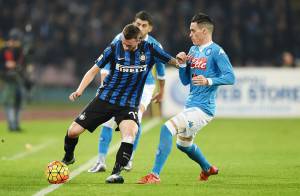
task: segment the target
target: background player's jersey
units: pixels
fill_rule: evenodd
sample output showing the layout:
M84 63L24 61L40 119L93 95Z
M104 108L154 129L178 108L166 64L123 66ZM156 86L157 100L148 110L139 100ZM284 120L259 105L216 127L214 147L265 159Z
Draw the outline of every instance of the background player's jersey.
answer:
M157 74L157 79L161 80L165 80L165 64L159 61L157 61L156 63L155 61L155 66ZM144 40L150 43L153 43L157 45L161 48L162 48L161 44L153 37L151 35L147 35ZM155 84L155 79L153 75L152 70L148 75L147 79L146 80L146 84L151 85ZM114 43L119 40L121 40L122 33L120 33L113 39L112 43ZM109 63L104 67L105 71L109 73L110 65Z
M172 57L158 46L154 44L144 41L140 43L135 51L128 51L123 49L122 42L120 39L105 49L104 51L96 61L95 63L99 68L103 68L107 63L110 63L110 74L105 78L103 86L98 90L98 95L100 99L108 102L114 104L121 106L138 107L140 102L140 100L147 77L153 66L157 61L162 61L160 62L166 63L171 60Z
M215 104L216 92L219 85L226 85L233 84L235 80L233 69L228 57L220 46L215 43L211 42L207 44L202 46L192 46L190 50L188 55L187 66L179 69L179 75L181 80L184 85L190 84L190 92L185 105L186 108L194 107L198 107L209 115L214 116L215 112ZM191 78L198 75L202 75L209 79L208 80L210 85L206 86L197 86L192 83Z

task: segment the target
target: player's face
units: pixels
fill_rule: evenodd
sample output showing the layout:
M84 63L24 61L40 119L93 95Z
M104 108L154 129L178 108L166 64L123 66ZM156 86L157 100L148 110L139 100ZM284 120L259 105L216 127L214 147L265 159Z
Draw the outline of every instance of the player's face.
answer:
M122 41L122 43L124 50L133 51L134 51L137 49L139 42L140 44L141 38L135 39L127 39L123 38Z
M139 19L138 17L134 22L134 26L135 24L140 30L142 34L142 38L145 38L146 35L152 31L152 27L149 23L148 21Z
M195 22L192 22L190 26L190 37L194 45L199 45L203 44L203 42L205 38L206 34L205 35L206 30L203 26L199 25Z

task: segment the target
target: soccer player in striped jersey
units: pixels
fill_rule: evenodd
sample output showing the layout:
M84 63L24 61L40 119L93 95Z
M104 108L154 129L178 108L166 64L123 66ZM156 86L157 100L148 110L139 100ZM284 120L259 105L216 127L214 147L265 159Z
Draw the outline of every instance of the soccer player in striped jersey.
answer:
M78 141L79 135L86 130L92 132L101 124L114 117L117 123L121 133L122 141L116 156L115 164L111 175L106 179L106 183L123 183L124 179L120 174L123 167L127 165L130 159L133 149L133 145L139 125L138 114L138 108L146 79L154 64L159 61L173 65L177 67L178 63L176 59L171 56L159 47L141 39L141 30L136 26L132 24L127 24L122 31L122 38L106 48L96 61L95 64L84 76L76 91L70 94L69 99L73 101L80 97L85 89L100 71L107 63L111 64L110 69L110 73L107 77L105 84L99 89L98 94L83 110L70 126L66 135L64 145L65 154L62 160L67 165L75 162L74 151Z
M155 87L155 79L151 71L147 78L145 84L139 108L138 115L139 122L141 123L143 113L146 111L147 107L152 100L159 103L162 99L164 91L165 77L165 65L160 62L156 62L155 66L157 73L157 77L159 84L159 92L156 93L152 99L152 97ZM93 173L98 172L102 172L106 170L106 157L110 143L111 142L113 129L116 127L116 123L113 117L112 119L105 123L104 123L99 137L98 154L98 159L95 164L87 171ZM154 38L148 34L152 31L153 25L153 21L151 15L145 11L140 11L135 15L135 19L133 23L141 30L142 35L142 39L151 43L157 44L161 48L162 48L161 44ZM124 168L125 170L130 171L132 167L133 157L138 144L141 133L142 128L140 124L135 140L133 148L133 152L130 160ZM101 70L101 81L109 74L110 64L107 64L104 69ZM121 39L122 33L120 33L114 38L113 43Z
M154 184L160 182L159 175L171 151L172 145L172 136L177 136L177 148L186 154L187 156L198 164L202 170L198 180L207 180L210 175L218 174L218 168L210 164L206 159L198 146L193 141L196 134L212 120L215 114L215 99L218 86L223 85L231 85L235 83L235 78L231 64L223 49L217 44L212 41L212 36L214 25L209 16L199 13L192 18L190 26L190 37L194 45L190 49L188 56L182 51L176 56L180 63L179 74L181 82L185 85L190 85L190 92L185 104L184 110L169 120L161 127L160 140L153 169L151 173L141 178L137 183L144 184Z

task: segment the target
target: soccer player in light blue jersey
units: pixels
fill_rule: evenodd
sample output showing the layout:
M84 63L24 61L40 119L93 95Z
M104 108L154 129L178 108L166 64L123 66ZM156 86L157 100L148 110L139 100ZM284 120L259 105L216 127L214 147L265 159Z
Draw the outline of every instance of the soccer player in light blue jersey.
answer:
M212 41L212 36L214 25L209 16L200 12L192 18L190 26L190 37L194 46L191 47L187 56L184 52L179 52L176 56L180 64L179 75L181 82L185 85L190 85L190 92L185 104L184 110L169 120L162 126L160 134L160 140L157 152L154 166L151 173L141 178L137 183L144 184L154 184L160 182L160 173L171 151L172 143L172 136L177 136L177 148L183 152L200 166L202 170L198 179L206 181L210 175L218 174L218 168L212 165L208 162L198 146L193 141L196 134L212 120L215 114L215 99L218 86L223 85L231 85L235 83L235 78L231 64L224 50L217 44Z
M134 153L137 147L139 140L141 132L141 124L142 116L144 112L145 112L152 99L155 102L161 102L163 97L165 80L165 65L157 60L155 66L157 73L157 77L159 84L159 91L153 96L155 88L155 79L152 73L149 74L146 80L140 104L138 113L138 117L140 124L134 144L133 148L133 152L129 162L124 168L125 170L129 171L132 169ZM99 137L98 154L98 158L96 163L87 171L93 173L98 172L102 172L106 170L106 157L112 137L112 132L116 127L116 123L114 117L106 123L104 123ZM145 11L140 11L135 15L135 19L133 23L141 30L142 35L142 39L151 43L155 44L162 48L161 44L154 38L149 34L153 28L153 21L151 15ZM101 70L101 80L107 80L106 76L109 74L110 64L107 64L104 69ZM121 33L116 36L112 42L113 43L121 39L122 33Z

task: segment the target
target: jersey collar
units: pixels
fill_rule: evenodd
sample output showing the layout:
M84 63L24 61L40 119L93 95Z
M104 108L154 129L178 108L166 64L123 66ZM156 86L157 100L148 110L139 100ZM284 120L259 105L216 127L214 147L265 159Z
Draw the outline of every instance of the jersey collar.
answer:
M144 41L148 41L149 38L148 34L147 34L144 39Z
M209 46L214 42L212 41L209 42L203 45L198 46L200 52L201 52L207 47Z

